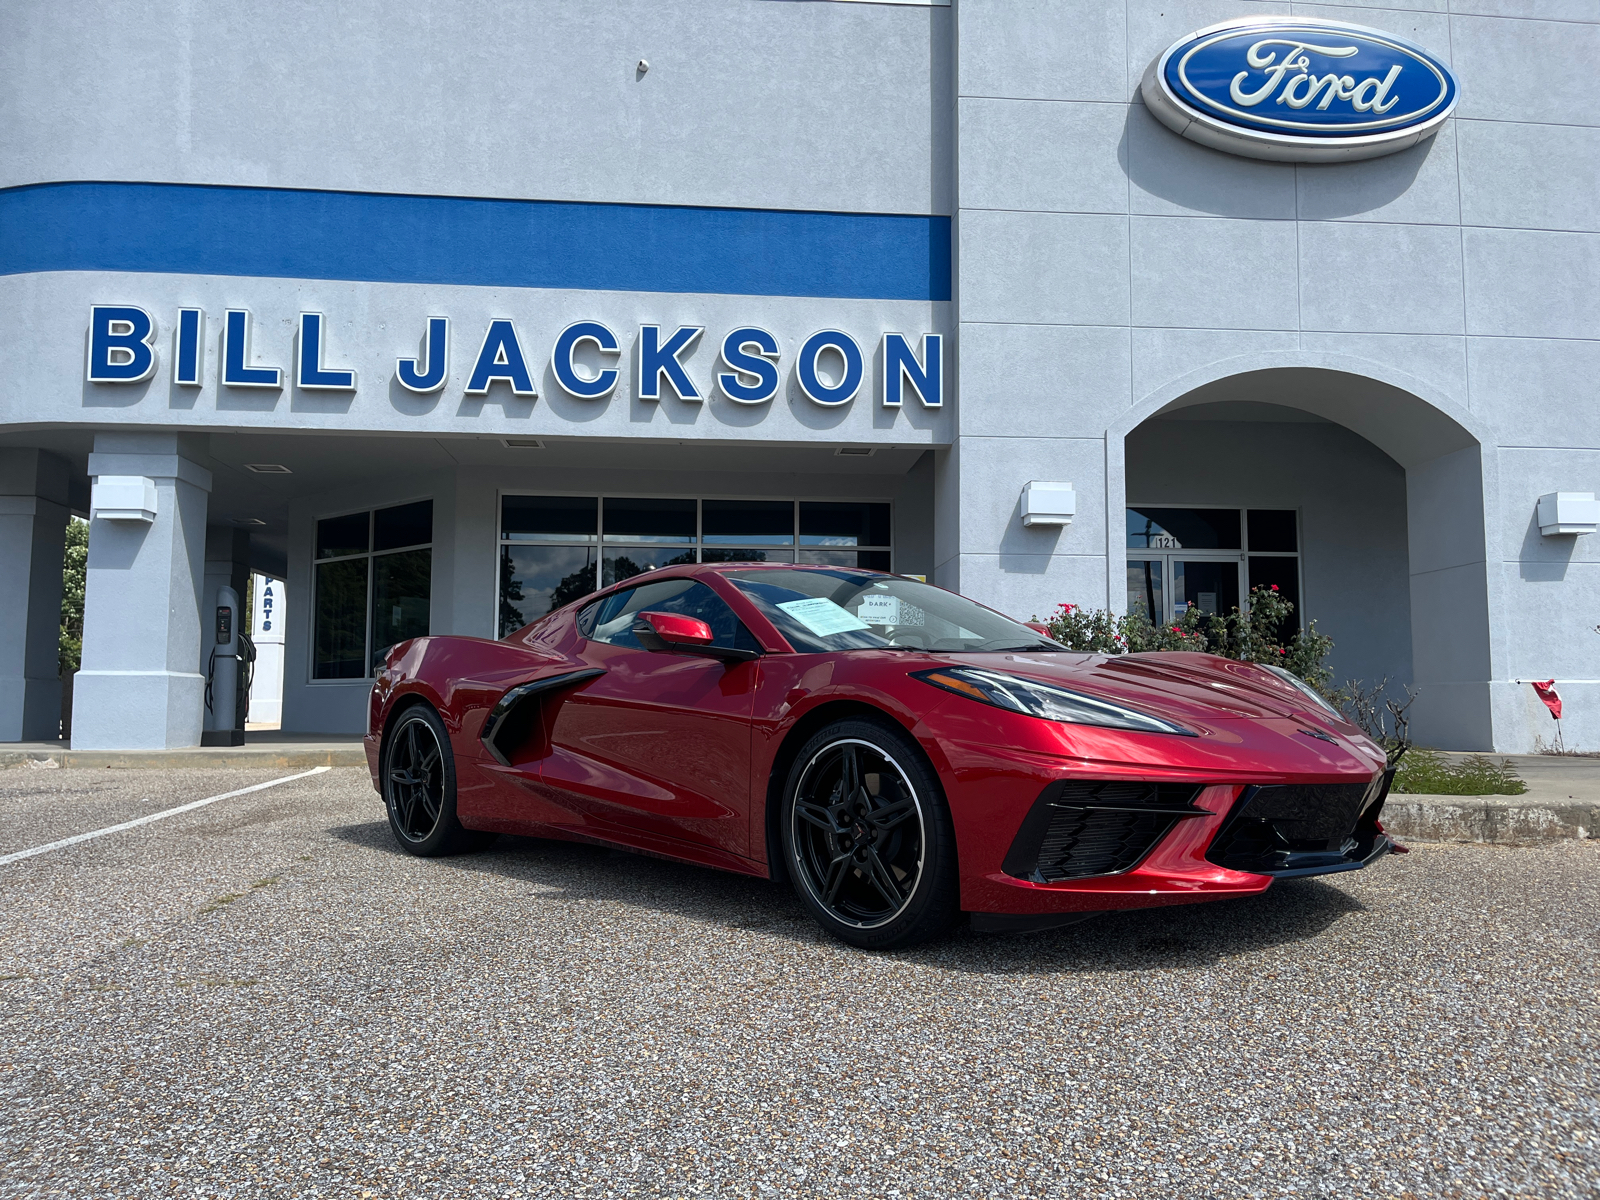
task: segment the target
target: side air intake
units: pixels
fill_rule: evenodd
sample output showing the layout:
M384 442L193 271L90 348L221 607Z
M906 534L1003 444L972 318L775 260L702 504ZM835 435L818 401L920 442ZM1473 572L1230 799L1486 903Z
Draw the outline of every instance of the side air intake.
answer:
M603 669L593 668L561 674L514 687L503 695L485 722L480 739L486 750L501 764L509 766L517 749L525 744L540 713L539 697L546 693L590 680L606 673Z

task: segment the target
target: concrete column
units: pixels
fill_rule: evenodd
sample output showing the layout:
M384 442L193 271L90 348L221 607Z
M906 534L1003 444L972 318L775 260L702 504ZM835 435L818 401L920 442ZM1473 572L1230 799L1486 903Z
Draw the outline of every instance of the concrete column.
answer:
M1105 493L1105 443L1103 438L974 435L963 432L935 461L935 581L1024 622L1034 616L1045 618L1062 602L1095 607L1115 605L1120 598L1108 592ZM1024 527L1020 503L1023 487L1032 480L1072 484L1077 494L1077 514L1067 526ZM962 390L967 399L980 389ZM975 422L970 412L962 421Z
M189 434L98 433L89 462L90 476L141 476L153 480L158 498L153 522L92 518L88 553L83 660L74 690L72 743L75 749L138 749L198 746L201 740L204 678L200 671L207 496L212 482L210 473L198 465L199 446Z
M1496 676L1492 652L1482 450L1474 446L1424 462L1408 464L1406 473L1414 685L1419 693L1411 714L1411 733L1418 744L1463 750L1492 750L1495 745L1491 682Z
M951 445L934 451L934 504L933 565L929 582L959 593L962 587L961 566L962 525L961 518L961 444L958 437Z
M250 540L248 530L229 526L209 525L206 530L204 562L205 588L203 596L208 605L217 588L230 585L239 595L242 603L248 593Z
M63 460L37 449L0 449L0 742L51 740L59 737L61 706L58 647L62 600L64 537L68 514L68 466Z

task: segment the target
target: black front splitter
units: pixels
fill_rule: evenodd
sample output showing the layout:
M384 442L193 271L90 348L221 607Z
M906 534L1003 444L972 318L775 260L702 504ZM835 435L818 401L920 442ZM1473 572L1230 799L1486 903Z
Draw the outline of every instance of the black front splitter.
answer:
M1264 874L1276 879L1311 877L1363 869L1379 858L1395 851L1397 845L1384 834L1378 834L1370 850L1363 857L1303 867L1288 867L1279 870L1263 871L1250 871L1255 874Z

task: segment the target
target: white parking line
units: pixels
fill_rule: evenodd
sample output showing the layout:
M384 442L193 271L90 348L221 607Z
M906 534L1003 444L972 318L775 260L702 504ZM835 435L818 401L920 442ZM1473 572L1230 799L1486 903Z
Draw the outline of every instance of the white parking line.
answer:
M47 844L0 856L0 866L96 838L147 824L199 808L220 801L255 792L329 771L330 766L318 766L307 771L192 802L115 825L88 832Z

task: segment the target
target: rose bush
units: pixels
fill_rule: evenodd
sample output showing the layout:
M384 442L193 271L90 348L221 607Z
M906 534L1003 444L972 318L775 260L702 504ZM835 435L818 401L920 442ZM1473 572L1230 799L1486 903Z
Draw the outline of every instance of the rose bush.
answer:
M1227 614L1207 614L1192 606L1175 622L1156 625L1141 611L1119 616L1108 611L1064 603L1043 624L1051 637L1074 650L1112 655L1156 651L1203 651L1241 661L1266 663L1286 669L1327 695L1332 674L1325 661L1333 646L1332 638L1318 632L1314 619L1302 631L1293 619L1294 605L1274 586L1252 588L1247 611L1236 607Z

